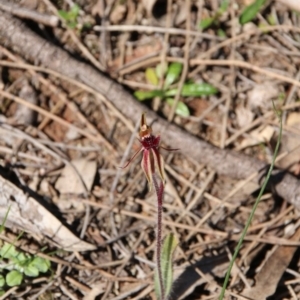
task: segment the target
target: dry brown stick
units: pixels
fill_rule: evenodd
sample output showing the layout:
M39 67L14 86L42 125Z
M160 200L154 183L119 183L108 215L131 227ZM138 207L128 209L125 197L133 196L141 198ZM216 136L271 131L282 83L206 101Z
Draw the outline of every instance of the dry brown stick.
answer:
M215 35L205 33L194 30L190 30L188 31L185 29L170 27L160 27L145 25L135 25L125 24L123 25L112 25L102 26L96 25L92 28L96 31L109 31L114 32L118 31L123 32L130 32L134 31L146 33L150 34L155 33L160 33L164 34L167 33L171 35L184 35L184 36L188 34L191 36L208 39L209 40L214 40L221 41L224 39Z
M267 164L263 162L240 153L228 150L222 150L211 145L201 140L172 124L169 124L138 102L121 86L86 64L78 61L72 58L63 50L54 46L37 35L29 29L20 21L4 13L0 12L0 44L10 48L28 60L33 61L50 69L54 70L74 79L76 79L94 89L106 97L121 113L134 122L138 120L142 111L147 112L147 117L151 123L154 119L153 129L157 132L161 132L163 142L169 146L175 146L180 148L183 154L196 160L200 163L207 165L220 174L239 179L244 179L256 171L265 170ZM300 209L300 182L293 176L287 173L283 173L279 176L273 177L272 182L274 187L279 195ZM255 182L259 181L258 177Z
M59 18L55 16L46 14L43 14L25 7L22 7L14 3L9 3L9 1L0 0L0 9L4 11L8 12L18 17L26 19L29 19L47 26L56 27L59 25Z

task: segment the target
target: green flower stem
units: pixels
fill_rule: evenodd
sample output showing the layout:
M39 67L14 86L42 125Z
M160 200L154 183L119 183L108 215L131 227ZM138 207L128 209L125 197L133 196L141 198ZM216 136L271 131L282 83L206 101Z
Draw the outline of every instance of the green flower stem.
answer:
M153 184L157 199L157 227L156 248L156 265L157 269L160 292L161 300L165 300L165 290L163 282L162 272L161 261L162 235L162 213L163 207L162 207L164 188L163 182L158 183L158 182L157 178L155 174L152 174Z

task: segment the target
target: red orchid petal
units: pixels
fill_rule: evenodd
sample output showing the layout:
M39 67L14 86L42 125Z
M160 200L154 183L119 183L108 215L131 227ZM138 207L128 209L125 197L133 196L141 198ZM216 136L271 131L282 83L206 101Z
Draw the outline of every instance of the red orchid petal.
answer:
M155 167L158 171L158 173L163 183L164 185L165 183L165 177L164 166L164 162L163 158L160 154L158 150L158 148L152 148L151 151L154 158Z
M150 161L152 161L150 153L150 151L146 149L144 149L142 163L141 161L141 166L144 172L150 187L151 190L152 184L152 167L153 163Z

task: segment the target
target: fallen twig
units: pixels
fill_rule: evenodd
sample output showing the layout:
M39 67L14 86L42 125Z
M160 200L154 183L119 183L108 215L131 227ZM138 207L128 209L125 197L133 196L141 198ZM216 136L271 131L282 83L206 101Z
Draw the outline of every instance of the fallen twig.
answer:
M11 3L7 1L0 0L0 9L21 18L33 20L33 21L52 27L57 27L59 23L59 18L55 16L51 15L43 14L33 10L31 10L25 7L22 7L18 5Z

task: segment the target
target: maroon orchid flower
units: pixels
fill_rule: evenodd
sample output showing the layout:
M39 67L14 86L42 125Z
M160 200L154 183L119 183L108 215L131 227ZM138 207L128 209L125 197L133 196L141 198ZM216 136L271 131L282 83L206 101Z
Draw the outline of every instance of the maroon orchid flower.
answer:
M165 181L164 164L163 159L159 152L159 149L162 148L168 151L174 151L179 149L170 149L160 146L160 135L153 136L151 127L147 125L146 120L145 113L143 113L141 117L139 134L141 146L140 148L127 163L123 168L126 168L134 159L140 152L143 152L143 156L141 164L143 170L149 183L150 189L154 186L154 189L157 200L157 226L156 261L157 270L160 293L160 298L165 300L165 287L161 263L162 237L162 219L163 205L164 187ZM158 183L157 176L157 172L161 180Z
M134 159L140 152L143 152L143 156L142 160L141 165L149 184L151 189L153 182L153 177L157 169L157 172L160 177L163 184L165 183L164 161L162 157L159 152L159 148L162 148L168 151L175 151L179 149L171 149L160 146L160 135L153 136L151 127L147 125L146 120L145 113L142 113L140 124L140 129L139 134L141 146L140 148L127 163L123 168L126 168Z

